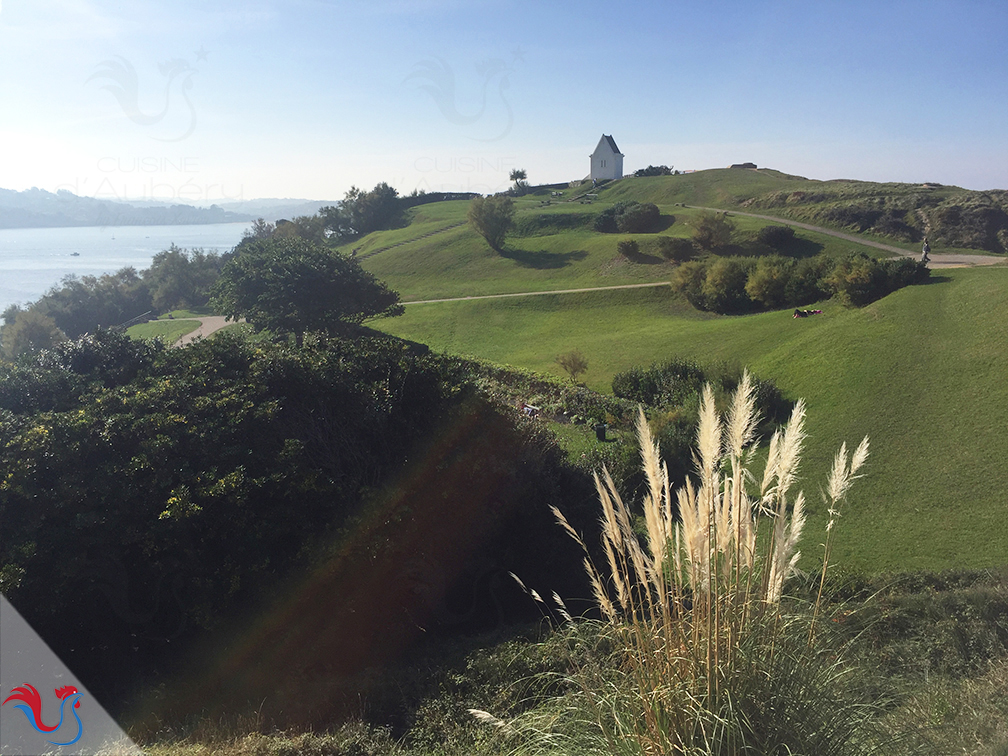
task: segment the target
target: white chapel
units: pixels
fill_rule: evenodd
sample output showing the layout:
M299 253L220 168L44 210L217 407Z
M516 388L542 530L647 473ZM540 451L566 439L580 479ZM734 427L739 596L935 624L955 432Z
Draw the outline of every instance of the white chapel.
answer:
M594 151L590 156L591 165L589 178L593 180L610 179L618 179L623 177L623 160L624 156L619 150L612 136L603 134Z

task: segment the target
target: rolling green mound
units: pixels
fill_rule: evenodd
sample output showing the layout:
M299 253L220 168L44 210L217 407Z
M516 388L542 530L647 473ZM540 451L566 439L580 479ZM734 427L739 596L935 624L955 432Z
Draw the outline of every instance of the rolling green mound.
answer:
M672 203L744 210L812 223L830 228L869 234L892 243L916 244L928 235L933 248L983 250L996 253L1008 253L1008 192L999 190L983 192L933 184L878 183L846 180L818 181L767 170L716 169L676 176L626 178L603 187L599 197L610 201L631 200L652 202L659 205Z
M556 356L577 348L588 357L587 386L608 393L614 373L674 356L747 365L761 377L775 381L791 398L805 397L809 405L810 443L805 465L805 487L811 506L810 533L821 534L825 521L818 492L841 440L855 445L867 433L874 443L867 479L860 481L838 531L838 562L870 570L1002 565L1008 552L1008 527L1002 523L1008 472L999 452L1008 423L1008 327L999 315L1008 304L1008 269L944 271L927 285L906 288L860 310L823 302L824 315L795 321L788 310L734 318L701 313L664 287L424 304L425 300L669 281L676 266L657 255L657 235L687 237L696 210L688 205L742 209L783 218L799 218L911 248L917 244L884 234L897 226L892 208L907 207L902 217L912 238L914 223L955 216L952 207L986 207L987 231L996 226L1003 193L966 192L954 187L838 181L814 181L773 171L724 169L676 176L626 179L604 185L589 199L584 185L566 190L559 199L546 192L516 199L515 229L499 256L465 223L466 202L443 202L414 209L409 227L375 233L356 243L365 267L400 292L407 307L404 317L374 323L378 329L443 350L559 375ZM646 234L613 234L594 231L594 217L624 199L656 203L661 211L661 230ZM793 255L873 250L847 241L799 229ZM772 252L755 241L757 232L772 221L736 216L732 247L722 253L758 255ZM860 227L836 208L868 208L880 224ZM946 233L962 241L972 215L961 213ZM639 255L617 255L616 243L626 237L640 242ZM819 557L814 545L805 546L806 566Z
M383 331L429 344L433 348L557 374L556 355L577 348L588 357L587 386L607 392L614 372L676 355L704 361L725 360L748 365L761 377L775 381L791 398L806 397L810 438L804 466L804 484L811 508L805 564L819 558L813 545L826 523L818 492L840 441L856 444L866 433L872 438L872 454L865 479L858 482L837 534L837 562L870 570L1002 565L1008 552L1008 526L1004 523L1008 471L1003 459L1004 431L1008 426L1008 324L1000 315L1008 305L1008 269L956 270L932 279L928 285L905 288L861 310L825 304L823 316L794 320L788 310L736 318L699 314L664 288L414 305L402 317L375 323Z
M411 223L404 228L375 232L340 249L344 254L355 252L363 267L397 291L404 302L432 299L668 281L675 267L657 252L658 236L690 237L690 224L699 211L670 204L661 205L661 230L648 233L601 233L591 228L596 215L614 203L602 198L591 203L559 202L526 196L516 201L515 231L507 237L503 254L493 253L482 238L466 224L467 202L443 202L412 209ZM837 256L858 250L877 257L879 250L815 232L800 229L787 254L803 257L821 253ZM732 255L765 255L776 251L756 241L757 232L773 222L739 216L731 218L736 230L733 243L719 252ZM629 258L617 253L617 242L631 238L639 242L640 252Z

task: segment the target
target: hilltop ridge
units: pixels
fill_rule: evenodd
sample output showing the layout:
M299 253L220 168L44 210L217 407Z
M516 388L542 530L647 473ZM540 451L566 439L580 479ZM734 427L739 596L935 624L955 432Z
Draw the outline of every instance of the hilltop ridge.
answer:
M772 210L774 214L795 220L884 237L903 242L920 242L926 235L931 242L944 246L1000 253L1008 253L1008 190L977 191L933 183L877 183L851 179L815 180L771 170L712 169L688 174L642 178L628 177L601 188L600 195L611 201L630 199L665 204L707 205L728 209Z

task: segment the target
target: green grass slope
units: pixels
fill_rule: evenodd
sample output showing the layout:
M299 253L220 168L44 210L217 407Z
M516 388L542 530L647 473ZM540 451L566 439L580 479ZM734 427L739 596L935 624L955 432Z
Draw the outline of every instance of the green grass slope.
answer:
M589 204L553 202L546 204L535 196L516 200L515 232L507 238L504 254L496 254L466 223L467 202L443 202L414 209L410 225L394 230L376 232L341 249L346 253L356 250L363 267L399 293L403 301L620 285L669 280L675 267L657 254L656 239L659 235L687 237L691 234L690 222L698 211L669 204L661 204L665 228L654 233L618 234L595 232L592 227L595 216L613 202L601 200ZM800 230L792 252L801 257L820 252L839 256L855 249L877 255L878 250L814 232ZM726 254L757 255L773 252L770 248L755 241L758 230L772 222L744 217L734 217L736 243L722 252ZM630 238L638 240L641 253L630 259L617 254L617 242Z
M698 313L664 289L624 291L408 306L404 317L374 323L378 329L430 344L433 348L559 374L554 357L576 347L589 358L588 386L607 391L614 372L675 355L706 361L726 360L749 365L759 376L772 379L792 398L807 398L809 439L803 482L812 509L805 548L806 564L815 560L825 520L818 491L840 441L856 444L867 433L874 442L866 479L859 481L837 532L837 562L870 570L1004 565L1008 553L1008 526L1005 522L1008 470L1003 453L1008 413L1008 324L1000 315L1008 306L1008 269L950 271L924 286L906 288L859 311L827 305L825 315L796 321L785 311L742 317L717 317Z
M893 244L916 245L927 234L935 251L984 250L996 253L1008 253L1008 190L970 191L957 187L932 184L882 183L845 180L817 181L769 170L712 169L684 175L641 178L630 177L601 187L599 198L606 201L632 200L652 202L659 205L673 203L741 210L806 222L838 230L868 234L873 238Z
M159 319L135 325L127 329L127 334L133 338L143 339L150 338L158 338L169 344L175 343L178 339L200 327L200 321L196 320L177 319L173 320Z

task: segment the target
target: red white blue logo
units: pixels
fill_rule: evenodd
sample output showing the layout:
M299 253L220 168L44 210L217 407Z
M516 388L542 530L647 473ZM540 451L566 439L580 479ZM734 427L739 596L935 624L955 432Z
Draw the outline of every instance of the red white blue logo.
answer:
M74 686L66 685L54 690L55 696L61 701L59 721L55 726L46 725L42 718L42 705L41 694L30 684L26 683L22 686L15 687L0 706L13 701L22 701L12 705L22 711L33 728L43 735L50 744L60 746L72 745L80 739L83 731L83 725L76 711L80 706L81 695ZM65 738L73 730L73 726L67 719L65 728L65 711L68 701L71 702L70 712L76 721L76 735L70 740L49 740L48 736Z

